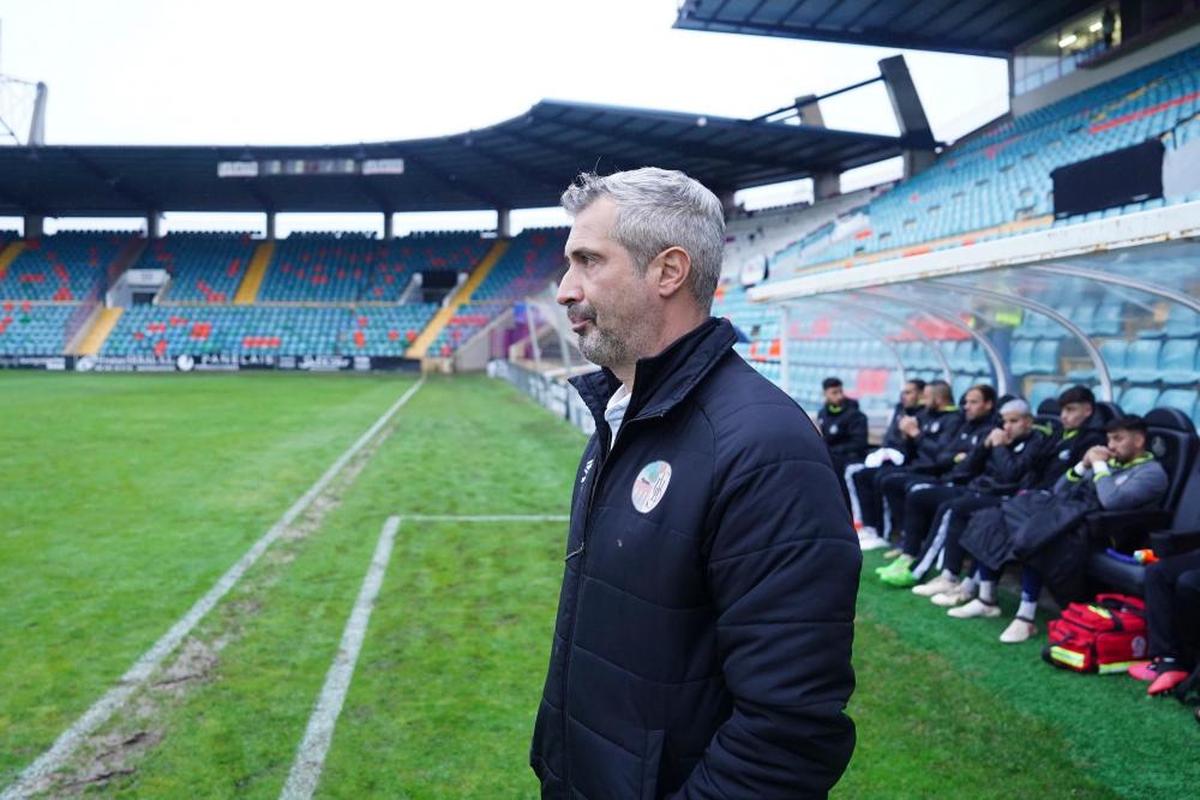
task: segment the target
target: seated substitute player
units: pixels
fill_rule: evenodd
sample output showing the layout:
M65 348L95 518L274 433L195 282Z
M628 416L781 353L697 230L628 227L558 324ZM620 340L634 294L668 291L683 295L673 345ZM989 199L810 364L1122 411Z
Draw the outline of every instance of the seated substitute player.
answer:
M1031 485L1040 475L1041 468L1052 456L1056 440L1050 430L1037 427L1028 403L1020 398L1008 401L1001 409L1002 427L993 429L940 483L914 486L906 496L902 553L879 574L882 582L899 587L913 586L929 565L924 563L919 570L912 569L924 542L926 551L941 550L937 535L952 503L957 503L966 511L999 504L1003 498Z
M1106 434L1095 413L1095 400L1090 388L1076 385L1065 390L1058 398L1062 431L1051 458L1044 461L1039 475L1034 478L1032 491L1050 491L1069 466L1078 463L1088 450L1107 441ZM1005 499L1002 495L992 495L989 502L967 498L950 502L942 521L945 528L942 572L930 582L912 588L914 593L929 597L935 605L949 608L972 600L978 588L974 578L959 581L965 558L960 539L973 514L983 508L998 505Z
M933 466L927 468L918 466L914 470L886 475L881 481L886 521L889 526L888 531L903 530L907 496L914 487L936 484L966 459L997 425L995 410L996 392L990 385L978 384L967 390L963 398L963 423L954 436L943 448ZM902 548L897 547L884 554L887 559L896 558L902 554Z
M858 498L862 523L860 539L884 538L887 534L883 506L882 483L885 478L894 474L945 472L952 464L953 454L948 451L964 421L962 413L954 403L951 385L941 379L927 383L922 393L923 409L913 415L902 417L897 424L897 428L905 440L906 460L904 466L878 469L865 469L853 475L854 491Z
M1052 492L1031 492L1014 498L997 508L976 512L961 537L962 547L976 559L979 596L964 605L949 609L948 614L956 618L997 617L1001 613L994 596L999 571L1014 560L1023 563L1021 601L1016 616L999 638L1003 643L1023 643L1037 632L1034 615L1044 581L1061 603L1080 596L1087 549L1086 535L1076 529L1085 514L1097 510L1131 510L1156 506L1166 492L1168 480L1165 470L1145 448L1147 431L1145 421L1136 415L1118 419L1107 426L1107 446L1092 447L1075 466L1059 479Z
M868 485L879 471L886 471L911 461L915 453L915 440L900 429L902 424L912 429L914 434L919 432L920 416L924 410L925 381L918 379L910 379L904 385L880 447L868 453L863 463L848 465L843 476L850 499L852 515L859 528L859 539L864 551L886 547L886 540L879 536L875 529L864 527L863 516L857 485L859 473L866 473L861 480Z

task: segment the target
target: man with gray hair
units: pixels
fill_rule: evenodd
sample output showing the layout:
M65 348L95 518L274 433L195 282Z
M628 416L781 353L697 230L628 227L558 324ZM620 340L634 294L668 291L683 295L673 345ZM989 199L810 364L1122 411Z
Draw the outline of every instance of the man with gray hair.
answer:
M730 322L709 317L719 275L725 229L721 204L709 190L680 172L647 168L605 176L582 174L562 197L573 224L566 248L567 267L558 291L584 355L602 368L572 382L597 422L575 477L565 569L547 678L535 725L530 759L545 798L823 798L842 774L854 747L854 726L843 710L855 685L850 660L861 553L824 446L812 422L791 398L748 366L731 348L736 338Z

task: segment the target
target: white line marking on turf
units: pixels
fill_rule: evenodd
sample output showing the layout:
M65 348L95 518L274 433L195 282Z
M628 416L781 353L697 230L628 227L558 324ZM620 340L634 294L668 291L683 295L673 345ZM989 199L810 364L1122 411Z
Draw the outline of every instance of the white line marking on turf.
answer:
M60 767L89 735L106 722L147 679L168 655L174 650L199 622L234 586L264 553L327 486L350 460L371 440L423 385L425 381L423 377L409 389L348 449L327 470L241 558L217 582L209 591L144 654L133 665L118 681L117 685L108 691L56 740L50 748L21 772L15 781L0 794L0 800L17 800L37 790L37 783Z
M409 514L400 517L406 521L443 522L499 522L518 521L541 522L565 522L570 520L569 516L563 515L436 515Z
M344 630L339 647L329 671L280 797L286 800L308 800L315 792L331 742L334 728L341 711L365 637L367 626L380 589L401 519L393 515L386 521L356 602Z
M397 532L403 522L411 521L424 522L568 522L570 517L562 515L436 515L411 514L389 517L385 524L357 600L345 627L341 641L310 719L287 780L280 795L280 800L309 800L316 791L332 739L365 637L370 616L376 602Z

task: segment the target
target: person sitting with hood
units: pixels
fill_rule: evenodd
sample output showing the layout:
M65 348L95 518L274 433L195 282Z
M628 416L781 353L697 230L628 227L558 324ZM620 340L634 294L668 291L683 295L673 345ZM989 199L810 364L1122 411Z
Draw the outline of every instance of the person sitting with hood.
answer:
M1106 434L1095 412L1095 400L1090 388L1078 385L1064 390L1058 399L1062 432L1053 442L1052 452L1042 460L1041 468L1032 475L1030 490L1050 490L1068 467L1079 462L1088 450L1106 442ZM942 572L932 580L913 589L913 593L930 598L935 605L948 608L967 602L975 596L977 585L973 578L959 581L966 555L959 541L974 512L1000 505L1010 493L992 493L967 496L951 501L942 516L939 531L944 536ZM927 566L913 570L917 574L923 574ZM931 551L920 563L925 564Z
M866 416L859 408L857 401L846 396L841 378L827 377L822 384L825 402L818 413L818 423L830 455L837 476L844 476L848 465L862 462L868 451L868 421ZM851 501L842 480L842 491L848 507Z
M919 431L919 418L924 409L926 382L915 378L906 382L901 391L900 400L895 407L881 447L868 453L863 463L847 465L844 475L845 484L850 498L852 515L859 528L859 539L864 551L885 547L887 544L874 527L865 525L860 495L869 492L877 474L899 467L910 461L915 451L914 439L901 430L901 425L913 427L915 433Z
M1141 417L1130 415L1107 425L1107 445L1090 448L1078 463L1059 478L1052 492L1032 492L1013 498L999 507L976 512L962 535L961 544L976 560L979 595L968 603L948 610L952 618L997 617L1001 613L994 596L999 571L1011 561L1023 562L1021 600L1016 616L999 638L1003 643L1023 643L1037 632L1034 616L1044 580L1061 604L1080 595L1087 548L1085 534L1076 530L1084 515L1095 510L1129 510L1156 507L1168 489L1168 475L1151 452L1146 450L1147 426Z
M1050 429L1037 426L1030 408L1025 400L1017 398L1008 401L1000 410L1003 427L996 428L937 484L918 484L906 495L902 554L878 574L885 584L900 587L912 587L926 571L942 547L945 536L943 523L952 503L957 503L966 511L998 504L1003 498L1031 485L1053 453L1057 441ZM917 565L924 544L926 557Z

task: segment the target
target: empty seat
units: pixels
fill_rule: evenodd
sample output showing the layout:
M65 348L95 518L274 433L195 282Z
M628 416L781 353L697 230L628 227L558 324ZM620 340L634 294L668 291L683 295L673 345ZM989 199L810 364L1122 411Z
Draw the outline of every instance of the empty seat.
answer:
M1170 389L1163 392L1157 400L1158 406L1178 409L1190 418L1194 417L1197 403L1197 389Z
M1162 348L1162 342L1155 339L1144 339L1133 342L1127 349L1125 363L1121 376L1128 380L1138 382L1153 382L1159 378L1159 355Z
M1118 403L1124 412L1128 414L1144 415L1156 406L1160 391L1154 388L1142 386L1134 386L1126 389L1120 395Z
M1194 339L1169 340L1163 343L1159 359L1159 365L1162 380L1168 383L1195 383L1200 377L1200 372L1197 368L1197 360L1200 356L1200 344Z
M1033 408L1038 408L1046 399L1055 398L1061 393L1060 383L1049 381L1035 381L1030 388L1028 401Z

